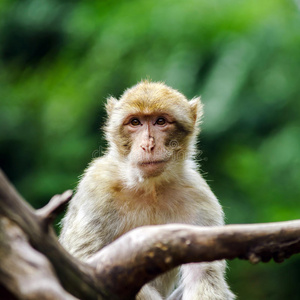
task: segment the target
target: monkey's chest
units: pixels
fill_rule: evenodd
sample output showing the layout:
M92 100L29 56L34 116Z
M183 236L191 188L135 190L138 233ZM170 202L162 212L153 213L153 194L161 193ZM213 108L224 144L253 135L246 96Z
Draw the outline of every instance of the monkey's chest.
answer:
M195 210L189 208L184 195L174 191L175 192L151 194L137 194L129 197L125 193L121 195L115 200L117 210L119 214L119 227L121 231L120 235L134 228L147 225L155 225L171 223L189 223L195 212Z

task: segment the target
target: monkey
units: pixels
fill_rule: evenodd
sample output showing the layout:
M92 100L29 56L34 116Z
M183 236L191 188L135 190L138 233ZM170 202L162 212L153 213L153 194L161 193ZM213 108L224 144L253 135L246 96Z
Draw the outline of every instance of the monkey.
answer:
M143 80L134 86L124 91L119 100L113 97L109 97L106 104L107 118L104 130L108 146L105 154L93 160L85 171L78 185L77 190L69 205L65 216L62 221L62 230L59 238L62 245L73 255L83 261L87 261L92 255L130 230L145 225L155 225L171 223L179 223L203 226L219 226L224 224L224 215L221 205L200 173L195 159L197 138L204 108L199 96L189 100L181 93L161 82ZM236 299L225 280L225 261L186 264L164 274L144 286L137 295L138 300L231 300Z

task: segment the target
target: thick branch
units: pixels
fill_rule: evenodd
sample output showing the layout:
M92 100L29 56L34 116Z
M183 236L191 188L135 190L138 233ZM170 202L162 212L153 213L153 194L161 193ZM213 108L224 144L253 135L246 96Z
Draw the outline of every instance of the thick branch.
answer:
M135 229L101 250L89 262L97 268L97 278L120 295L131 297L130 293L134 293L139 290L144 283L154 278L158 275L175 267L185 263L211 261L223 259L232 259L236 258L247 259L254 263L261 261L265 262L273 258L278 262L300 251L300 220L294 221L264 224L242 225L229 225L221 227L201 227L177 224L142 227Z
M58 242L53 230L45 227L47 220L43 220L40 213L37 214L21 197L7 179L0 169L0 216L4 216L18 225L27 236L31 245L37 250L46 256L52 264L60 280L67 291L79 298L86 299L108 299L105 289L99 281L96 285L94 275L94 270L90 267L77 260L67 253ZM52 213L45 213L46 218ZM50 209L45 210L49 212L54 211ZM54 199L62 200L59 197ZM51 206L55 207L52 202Z
M64 290L59 282L53 269L46 257L31 247L21 229L7 218L3 217L0 220L0 257L1 263L0 280L1 284L5 286L17 299L36 300L44 299L47 294L47 299L68 300L72 300L76 299Z

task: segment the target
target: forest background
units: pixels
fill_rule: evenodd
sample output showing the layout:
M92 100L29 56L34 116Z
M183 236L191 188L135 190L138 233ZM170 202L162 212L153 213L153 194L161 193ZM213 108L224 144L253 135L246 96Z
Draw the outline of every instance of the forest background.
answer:
M53 195L76 187L79 176L92 159L104 153L106 144L100 130L105 120L104 102L109 95L119 97L124 90L145 78L165 82L190 98L201 94L205 107L205 115L199 140L199 168L224 207L227 223L258 223L299 219L300 211L300 0L245 1L223 0L187 0L117 1L1 0L0 5L0 165L23 196L36 208L43 206ZM272 300L299 299L300 256L296 255L280 265L273 263L252 265L248 262L236 260L229 262L228 281L241 300L265 299Z

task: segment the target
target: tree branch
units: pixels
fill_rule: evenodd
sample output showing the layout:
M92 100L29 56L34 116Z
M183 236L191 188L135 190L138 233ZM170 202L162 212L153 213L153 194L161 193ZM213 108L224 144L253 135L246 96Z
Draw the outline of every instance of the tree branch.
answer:
M66 290L75 296L82 299L107 299L108 297L104 287L99 283L95 284L94 270L87 265L80 262L67 253L59 243L52 229L45 228L46 221L41 218L41 213L37 214L21 197L7 179L0 169L0 217L4 216L19 226L26 235L30 244L35 249L44 255L50 261L54 268L59 279ZM0 234L0 244L6 236ZM2 261L4 258L0 257L0 271L1 273ZM4 231L3 226L0 230ZM54 198L54 200L60 198ZM47 213L44 215L47 217Z
M18 298L23 291L25 279L31 282L37 282L44 276L47 280L54 299L73 299L70 294L82 299L134 299L135 295L143 285L160 274L184 263L209 261L234 258L247 259L254 263L261 261L265 262L273 258L278 262L300 251L300 220L265 224L239 225L229 225L221 227L201 227L177 224L141 227L129 232L101 250L90 259L89 264L85 264L75 259L60 246L55 235L49 225L56 213L71 197L70 192L52 198L51 202L44 208L35 212L18 194L8 182L3 173L0 172L0 284ZM21 299L35 299L34 295L41 295L44 291L42 283L38 291L28 287L30 297ZM30 272L26 269L36 261L34 276L30 277ZM64 289L60 288L55 276L57 276ZM18 277L19 271L23 273L22 280ZM10 263L3 263L8 259Z
M68 202L69 202L72 197L73 193L70 189L66 191L60 195L56 195L52 197L47 205L40 209L35 212L39 216L41 224L42 223L44 223L45 229L49 227L57 216L63 209Z
M45 298L45 294L48 298L60 300L71 300L76 299L63 289L51 265L46 257L31 247L26 238L24 232L14 223L3 216L0 220L0 255L1 265L0 280L1 284L5 286L7 290L11 291L17 300L18 299L39 300Z
M229 225L221 227L200 227L188 225L176 224L140 227L126 234L94 255L89 263L97 269L96 275L97 279L102 282L110 289L115 289L118 294L123 296L138 291L143 284L153 279L158 275L175 267L185 263L210 261L235 258L246 259L253 263L266 262L273 258L276 262L280 262L294 254L300 252L300 220L265 224L241 225ZM129 284L132 291L128 290Z

